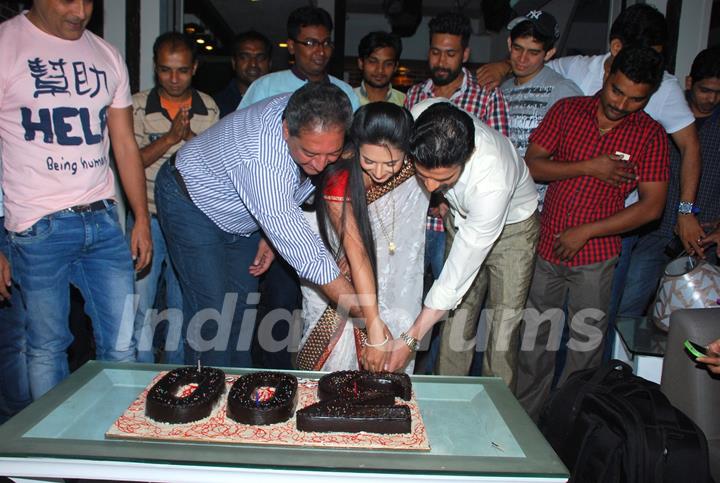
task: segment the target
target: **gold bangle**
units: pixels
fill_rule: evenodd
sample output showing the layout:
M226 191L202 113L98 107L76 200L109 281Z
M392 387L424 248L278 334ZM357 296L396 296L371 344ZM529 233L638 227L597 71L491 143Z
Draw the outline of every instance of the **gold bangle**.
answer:
M376 344L372 344L366 341L365 346L375 348L383 346L390 340L386 334L383 342Z

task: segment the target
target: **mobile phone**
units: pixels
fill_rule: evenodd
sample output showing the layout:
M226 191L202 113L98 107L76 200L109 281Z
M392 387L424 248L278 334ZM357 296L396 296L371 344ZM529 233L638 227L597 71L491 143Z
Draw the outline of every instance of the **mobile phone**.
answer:
M614 154L614 155L619 157L621 160L625 161L629 161L630 159L630 154L625 153L618 151L617 150Z
M708 355L708 349L705 347L689 340L684 340L684 348L686 352L693 361L700 357L704 357Z

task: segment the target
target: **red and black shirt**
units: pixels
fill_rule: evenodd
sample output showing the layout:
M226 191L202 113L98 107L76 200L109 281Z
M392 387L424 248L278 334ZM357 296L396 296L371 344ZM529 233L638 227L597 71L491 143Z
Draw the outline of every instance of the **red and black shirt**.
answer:
M604 154L624 153L630 155L629 162L635 163L638 180L615 187L594 177L584 176L553 182L549 185L541 218L541 229L538 252L541 257L552 263L573 266L589 265L610 259L620 254L621 236L611 236L592 238L569 263L560 261L553 252L555 236L568 228L605 219L624 209L625 197L641 182L667 181L669 173L667 136L663 127L641 110L627 116L608 133L601 135L597 121L599 94L592 97L576 97L563 99L555 104L529 138L529 142L537 144L551 153L552 157L559 161L571 163L591 159Z

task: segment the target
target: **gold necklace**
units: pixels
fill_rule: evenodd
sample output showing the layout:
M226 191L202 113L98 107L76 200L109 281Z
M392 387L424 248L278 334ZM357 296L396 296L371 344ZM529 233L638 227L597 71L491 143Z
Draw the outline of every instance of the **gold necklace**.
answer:
M383 221L382 217L376 204L378 200L373 204L376 215L383 235L388 245L388 253L393 256L396 251L397 247L394 241L395 223L395 201L394 197L395 181L395 176L393 174L391 191L389 194L391 201L391 231L389 237Z
M601 136L602 136L611 131L614 127L604 128L602 128L598 126L598 130L599 130Z

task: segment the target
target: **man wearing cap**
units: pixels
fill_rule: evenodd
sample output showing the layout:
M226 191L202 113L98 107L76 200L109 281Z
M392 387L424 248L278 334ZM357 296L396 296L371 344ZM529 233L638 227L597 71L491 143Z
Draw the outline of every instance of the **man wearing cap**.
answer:
M575 83L563 77L544 65L556 52L554 45L560 35L559 25L551 14L541 11L532 11L525 16L519 17L508 23L509 36L508 45L513 76L501 85L501 89L508 105L509 137L519 154L524 157L528 144L528 139L533 130L539 125L546 113L557 100L567 97L581 96L582 92ZM542 210L542 205L547 183L536 183L538 194L538 209Z
M690 253L703 254L702 239L704 232L692 210L701 172L701 160L700 147L694 117L687 105L683 91L677 78L664 71L662 82L645 107L645 111L663 126L681 153L681 190L680 200L684 203L675 208L678 214L676 229L685 249ZM593 95L601 89L604 77L609 70L614 58L624 48L632 46L649 46L662 54L668 39L668 28L665 18L654 6L646 4L635 4L624 9L613 23L610 30L609 53L592 56L569 56L551 60L546 66L577 83L585 95ZM505 75L510 75L511 67L507 60L483 65L477 71L478 81L485 86L497 85ZM625 272L631 250L637 238L628 236L623 240L624 249L617 272ZM612 294L616 300L623 291L624 275L622 284L617 281ZM628 200L628 205L638 199L634 193Z

